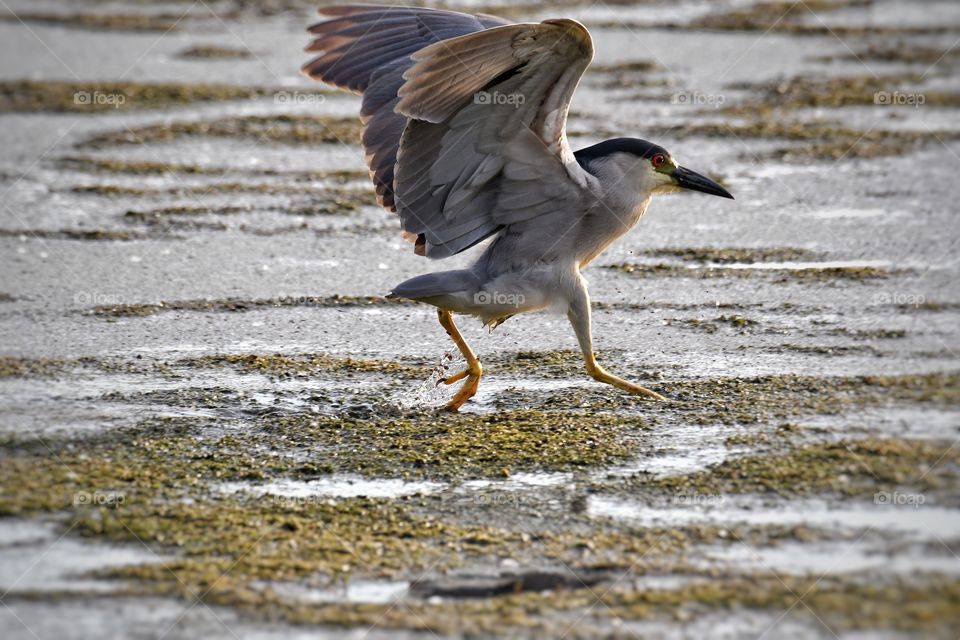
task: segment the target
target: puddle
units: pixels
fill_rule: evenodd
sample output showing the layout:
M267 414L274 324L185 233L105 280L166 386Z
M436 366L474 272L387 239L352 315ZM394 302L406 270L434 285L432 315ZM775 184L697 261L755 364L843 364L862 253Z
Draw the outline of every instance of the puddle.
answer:
M483 598L526 592L543 592L570 589L590 588L600 582L612 578L606 571L585 571L575 572L567 567L555 570L531 570L513 573L492 573L488 572L476 573L460 571L437 578L425 578L414 583L410 590L412 595L434 602L440 599Z
M428 481L413 482L396 479L366 479L359 476L341 475L307 481L293 480L280 480L260 485L238 482L224 483L220 489L226 493L247 492L260 496L268 495L297 500L307 500L319 497L342 498L360 497L377 498L391 498L422 493L430 493L442 488L444 484Z
M315 588L303 583L281 582L267 582L255 584L254 586L271 590L282 598L311 604L332 603L337 602L348 603L387 604L395 601L407 595L411 584L407 581L367 580L351 580L342 584L327 588Z
M123 585L115 581L99 580L86 577L88 573L109 568L136 564L157 563L169 559L160 556L141 546L124 546L83 542L62 533L56 524L17 519L0 520L0 592L42 591L111 592Z
M821 624L812 616L806 618L785 616L782 612L756 611L747 609L719 614L713 613L695 617L680 624L665 620L623 621L622 630L627 637L644 638L656 638L662 640L688 640L692 638L707 638L769 640L809 640L813 638L832 638L838 640L898 640L907 636L877 632L872 629L867 632L842 632L838 635Z
M881 409L868 409L855 413L837 416L810 416L803 420L804 427L837 433L849 433L858 431L871 435L880 435L884 434L901 438L939 440L955 440L960 434L960 411L927 407L885 407Z
M688 474L703 470L710 465L723 462L730 452L724 440L731 435L737 433L736 429L719 425L696 426L671 428L670 432L649 445L653 450L629 464L612 469L606 469L595 474L596 478L627 476L639 473L649 473L657 477L663 477Z
M476 489L496 488L506 490L521 490L531 488L541 488L561 486L573 482L573 474L558 472L556 473L519 473L513 474L506 480L472 480L461 483L461 488L469 490Z
M5 640L23 640L85 638L164 638L171 640L202 638L209 640L310 640L401 640L419 638L436 640L432 633L418 633L399 630L382 630L363 627L352 629L289 626L278 622L271 623L251 621L229 608L210 605L194 606L176 598L121 598L63 599L41 602L8 598L0 609L0 632Z
M740 571L772 569L778 572L797 574L814 573L818 575L876 571L886 574L907 574L916 572L960 574L960 559L944 550L944 555L940 557L899 551L893 556L855 539L823 544L786 544L775 547L758 548L747 544L734 544L721 549L711 549L706 555L709 559L707 566L714 567L718 561Z
M805 525L827 529L854 530L869 529L901 534L915 539L932 540L955 538L960 530L960 510L924 505L917 507L906 505L884 507L850 506L832 507L822 500L804 500L792 502L789 506L766 504L759 501L756 496L741 496L733 497L694 494L680 497L682 506L663 506L646 504L611 496L590 496L587 512L592 516L631 520L646 526L680 526L705 523L721 524L780 525Z

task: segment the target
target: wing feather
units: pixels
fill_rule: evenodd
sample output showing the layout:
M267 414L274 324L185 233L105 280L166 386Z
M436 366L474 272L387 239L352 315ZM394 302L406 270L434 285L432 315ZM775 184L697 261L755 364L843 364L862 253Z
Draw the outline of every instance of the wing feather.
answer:
M592 43L584 27L572 21L556 20L541 23L502 26L436 43L413 54L414 63L405 73L396 110L412 119L403 132L395 173L396 204L406 232L425 236L425 255L439 258L457 253L504 227L548 213L583 196L587 178L575 161L566 139L565 124L570 98L593 54Z
M500 18L424 8L358 4L320 8L319 13L328 19L310 27L309 31L314 38L307 47L307 51L319 54L303 65L302 70L311 77L363 95L361 114L365 127L362 142L379 203L389 210L396 210L394 198L394 173L398 148L407 117L395 111L397 92L404 82L403 72L413 64L410 54L438 41L508 23Z
M318 54L303 66L304 72L317 79L362 94L363 146L380 205L399 212L405 237L416 241L416 253L440 258L464 250L503 228L556 210L559 202L580 198L586 178L573 158L564 131L569 100L594 51L585 27L571 20L550 20L537 24L512 24L500 18L424 8L369 5L324 6L319 13L328 19L309 28L313 38L306 50ZM489 96L520 96L507 103Z

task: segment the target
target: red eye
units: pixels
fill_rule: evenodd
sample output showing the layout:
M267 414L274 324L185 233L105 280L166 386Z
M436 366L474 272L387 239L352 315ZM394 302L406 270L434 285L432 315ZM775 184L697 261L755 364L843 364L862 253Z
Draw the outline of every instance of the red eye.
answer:
M652 164L654 168L658 168L662 166L666 160L664 154L655 154L651 159Z

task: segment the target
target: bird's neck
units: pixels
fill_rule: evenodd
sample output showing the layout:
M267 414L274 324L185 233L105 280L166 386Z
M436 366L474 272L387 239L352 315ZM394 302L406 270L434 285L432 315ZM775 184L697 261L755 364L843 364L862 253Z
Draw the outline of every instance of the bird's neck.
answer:
M624 201L599 201L584 221L580 229L577 245L577 258L580 269L587 266L613 242L631 230L639 221L646 210L651 198L648 194L645 199Z

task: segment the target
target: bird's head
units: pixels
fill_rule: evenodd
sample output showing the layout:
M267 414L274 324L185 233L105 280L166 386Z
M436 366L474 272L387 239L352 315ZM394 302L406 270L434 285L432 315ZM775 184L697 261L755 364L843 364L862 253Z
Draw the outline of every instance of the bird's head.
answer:
M617 138L577 151L575 155L579 163L588 171L600 178L602 184L619 189L636 189L645 199L648 195L678 191L686 189L733 199L732 195L720 185L705 176L679 165L667 150L655 144L643 140L631 138Z

